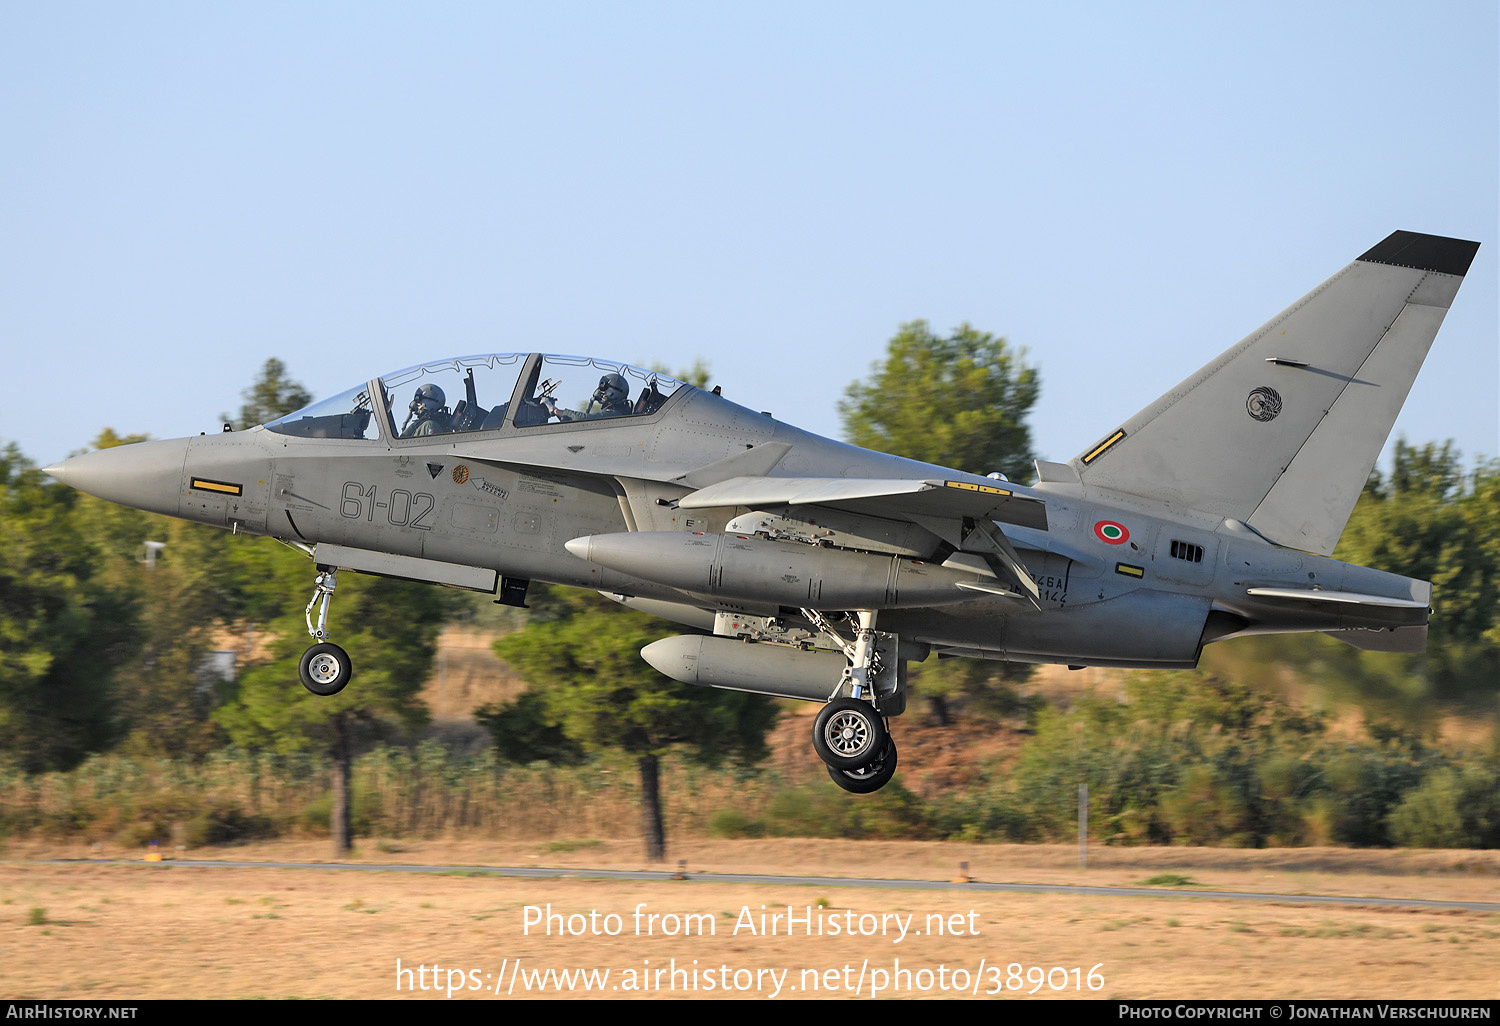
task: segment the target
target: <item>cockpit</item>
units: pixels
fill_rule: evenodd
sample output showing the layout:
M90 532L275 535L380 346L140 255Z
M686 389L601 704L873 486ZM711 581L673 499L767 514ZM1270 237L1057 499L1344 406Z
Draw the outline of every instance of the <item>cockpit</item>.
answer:
M499 431L654 415L678 390L692 388L667 374L602 359L547 354L508 353L465 357L423 364L380 377L266 424L267 429L284 434L322 438L399 440L449 434Z

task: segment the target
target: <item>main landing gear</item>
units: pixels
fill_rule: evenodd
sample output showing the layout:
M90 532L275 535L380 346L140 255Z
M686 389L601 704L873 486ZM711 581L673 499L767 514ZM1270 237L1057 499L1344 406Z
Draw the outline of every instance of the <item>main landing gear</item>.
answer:
M828 702L816 718L813 735L814 748L820 758L830 767L841 769L856 769L870 763L883 752L888 736L883 719L870 702L860 698L842 697Z
M813 733L813 747L824 762L831 779L844 790L859 794L873 793L892 779L897 765L897 749L878 706L877 680L883 671L874 629L875 611L857 611L856 640L852 645L844 642L820 614L805 610L818 628L839 642L850 662L832 699L825 705L816 718Z
M861 794L873 793L881 788L892 778L897 766L897 749L894 741L888 738L880 757L874 761L856 769L838 769L831 765L826 767L829 776L839 787L852 793Z
M880 713L869 701L862 698L840 697L827 703L816 718L813 734L814 749L825 763L829 776L840 787L855 794L868 794L880 789L892 778L897 766L897 748Z
M337 584L337 569L320 569L316 579L314 595L305 608L305 617L310 635L318 642L304 651L299 666L299 677L304 687L313 694L326 697L339 693L346 687L352 676L352 663L347 653L340 647L327 641L326 622L330 603ZM314 605L320 607L316 626L311 622Z

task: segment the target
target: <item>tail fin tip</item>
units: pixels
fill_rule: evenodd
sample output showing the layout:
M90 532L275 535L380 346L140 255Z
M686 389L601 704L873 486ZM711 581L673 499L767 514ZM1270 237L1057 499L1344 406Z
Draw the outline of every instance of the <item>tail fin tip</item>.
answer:
M1356 259L1360 261L1412 268L1463 277L1467 272L1480 246L1478 242L1398 230Z

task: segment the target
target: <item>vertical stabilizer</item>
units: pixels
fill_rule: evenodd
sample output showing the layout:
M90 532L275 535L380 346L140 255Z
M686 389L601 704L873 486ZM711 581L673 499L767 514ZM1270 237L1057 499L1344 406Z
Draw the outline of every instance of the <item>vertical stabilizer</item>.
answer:
M1243 521L1276 543L1325 555L1331 554L1479 244L1399 230L1071 461L1086 486L1108 488Z

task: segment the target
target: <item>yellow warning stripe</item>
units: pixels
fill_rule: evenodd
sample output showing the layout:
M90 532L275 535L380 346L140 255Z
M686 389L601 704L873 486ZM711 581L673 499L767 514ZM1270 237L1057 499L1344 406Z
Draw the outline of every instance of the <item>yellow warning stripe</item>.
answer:
M1116 573L1135 578L1143 578L1144 574L1144 568L1139 566L1123 563L1117 563L1115 569Z
M238 484L221 482L197 478L191 478L190 489L208 491L238 496L242 494L242 486Z
M1082 461L1085 465L1090 463L1101 455L1112 446L1125 437L1125 433L1122 428L1102 442L1082 458Z
M946 481L945 485L949 487L991 494L1009 496L1013 494L1010 490L967 482L953 481Z

